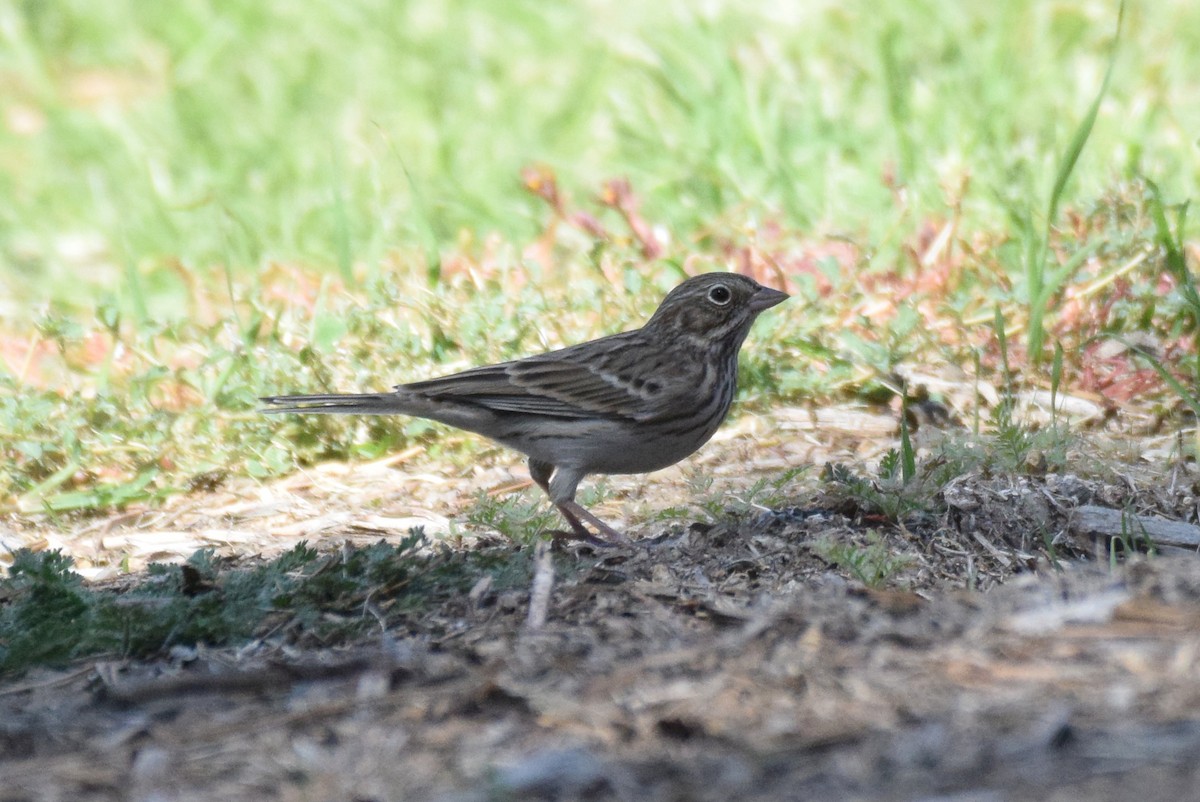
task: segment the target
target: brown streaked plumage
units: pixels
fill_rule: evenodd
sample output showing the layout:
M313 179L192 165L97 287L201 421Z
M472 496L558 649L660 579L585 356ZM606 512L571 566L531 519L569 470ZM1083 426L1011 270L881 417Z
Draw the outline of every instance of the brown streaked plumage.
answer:
M789 297L738 274L712 273L690 278L670 292L647 323L641 328L518 360L471 369L445 377L399 385L389 393L296 395L264 397L274 413L404 414L427 418L484 435L527 455L532 479L545 490L579 538L596 541L583 523L591 524L607 542L626 542L623 536L574 501L577 484L592 473L643 473L669 466L689 455L709 440L726 416L736 390L738 352L757 314Z

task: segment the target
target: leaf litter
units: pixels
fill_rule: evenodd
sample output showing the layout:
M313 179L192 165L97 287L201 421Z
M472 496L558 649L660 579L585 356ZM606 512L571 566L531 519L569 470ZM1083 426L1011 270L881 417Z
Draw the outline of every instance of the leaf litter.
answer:
M1200 484L1195 465L1156 458L1108 460L1106 454L1163 449L1154 438L1079 441L1061 462L1023 456L1006 471L984 461L912 494L875 468L895 441L895 414L850 407L742 418L695 458L648 481L609 479L598 503L601 514L623 522L644 541L632 550L520 543L460 524L466 508L530 493L511 457L499 451L455 472L411 452L367 465L327 464L270 484L244 482L65 528L31 518L6 520L5 545L64 550L98 586L132 600L146 561L178 561L205 547L221 571L177 574L181 588L198 597L306 542L323 603L277 607L236 644L191 642L132 659L116 651L12 675L0 683L0 766L13 799L637 799L920 798L955 795L984 799L1186 799L1200 779L1193 756L1200 740L1200 566L1195 549L1152 542L1163 518L1194 533ZM419 572L389 560L383 542L400 543L417 526L425 528ZM377 571L374 585L338 584L350 564ZM914 438L931 466L937 442L924 426ZM801 463L828 466L778 480L782 470Z

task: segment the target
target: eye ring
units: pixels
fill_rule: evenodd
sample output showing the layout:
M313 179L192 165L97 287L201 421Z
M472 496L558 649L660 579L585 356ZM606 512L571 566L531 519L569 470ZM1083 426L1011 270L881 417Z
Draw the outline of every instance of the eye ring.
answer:
M718 306L726 306L732 299L732 293L729 288L722 284L717 284L710 288L707 296L709 301Z

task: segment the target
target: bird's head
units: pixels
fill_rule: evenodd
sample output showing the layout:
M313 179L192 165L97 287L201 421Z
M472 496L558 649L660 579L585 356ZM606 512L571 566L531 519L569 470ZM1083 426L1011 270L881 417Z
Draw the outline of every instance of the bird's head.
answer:
M743 275L731 273L709 273L690 278L672 290L662 302L645 327L714 342L732 342L735 349L740 346L754 320L759 313L786 300L789 296L783 292L765 287Z

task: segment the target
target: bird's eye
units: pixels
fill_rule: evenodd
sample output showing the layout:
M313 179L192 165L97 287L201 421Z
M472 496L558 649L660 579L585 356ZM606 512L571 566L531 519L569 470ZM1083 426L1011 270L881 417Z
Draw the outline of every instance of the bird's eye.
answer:
M725 285L717 284L710 289L708 293L708 299L715 304L719 306L723 306L729 303L732 297L732 293Z

